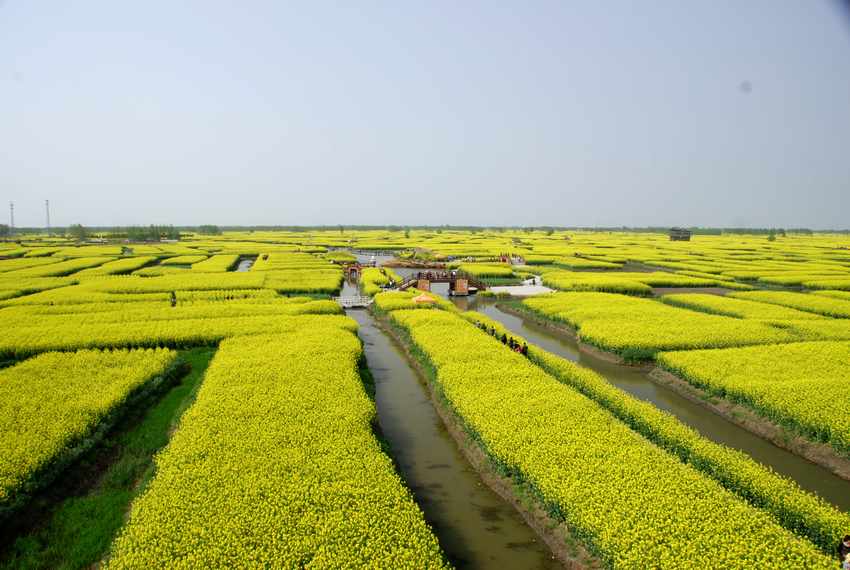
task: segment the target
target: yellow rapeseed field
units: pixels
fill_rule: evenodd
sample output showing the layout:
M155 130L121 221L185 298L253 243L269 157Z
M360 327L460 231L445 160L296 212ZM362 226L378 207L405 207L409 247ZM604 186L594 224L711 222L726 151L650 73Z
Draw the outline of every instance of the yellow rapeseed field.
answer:
M372 432L376 408L365 392L356 368L361 352L359 339L349 331L306 328L294 333L239 337L222 342L192 408L187 412L167 448L156 459L157 474L144 494L133 503L129 521L114 544L106 568L224 568L241 567L294 568L443 568L443 555L425 520Z
M163 349L150 350L86 350L73 353L47 353L0 371L0 502L0 510L16 502L18 494L40 487L39 476L62 463L70 451L92 433L105 417L121 406L134 391L165 370L175 359L177 353Z
M685 464L629 428L603 407L548 375L526 359L455 314L443 311L394 311L390 318L406 331L436 371L436 386L501 472L532 487L554 515L562 519L611 568L747 568L767 566L794 568L830 568L835 564L811 543L782 528L772 516L751 506L712 479ZM697 536L700 548L693 548Z
M850 394L848 378L850 367L850 342L809 342L770 346L729 349L661 353L658 357L659 364L683 377L690 382L715 394L746 404L768 418L799 432L816 441L828 443L842 453L850 455Z

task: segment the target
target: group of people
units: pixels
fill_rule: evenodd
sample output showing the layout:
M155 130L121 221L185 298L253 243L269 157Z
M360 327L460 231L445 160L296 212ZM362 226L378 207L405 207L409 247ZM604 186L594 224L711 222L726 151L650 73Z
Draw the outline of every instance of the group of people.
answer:
M509 253L500 253L498 257L498 261L502 263L514 264L515 265L520 265L524 264L524 259L520 256Z
M838 555L841 565L842 570L850 570L850 535L844 535L842 542L839 543L838 548Z
M478 321L475 325L482 330L489 333L490 335L500 339L502 343L510 348L514 351L526 356L528 355L528 345L524 342L521 344L512 337L509 337L503 332L500 337L497 330L493 326L487 327L487 325Z
M482 322L475 322L476 326L480 329L494 337L499 339L504 344L513 350L525 356L528 356L528 345L524 342L521 344L512 337L508 337L504 332L500 335L493 325L489 326ZM841 565L841 570L850 570L850 534L844 536L842 540L838 545L837 552Z

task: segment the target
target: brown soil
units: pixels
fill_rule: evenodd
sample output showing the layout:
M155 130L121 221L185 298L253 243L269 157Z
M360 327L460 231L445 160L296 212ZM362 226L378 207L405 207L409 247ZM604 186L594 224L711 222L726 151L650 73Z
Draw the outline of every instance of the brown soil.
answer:
M427 388L433 405L448 431L465 457L478 473L484 483L518 511L528 525L537 533L550 549L554 557L568 569L573 570L596 569L603 566L600 560L588 552L572 534L566 524L550 516L542 504L511 479L503 476L494 470L486 453L468 436L456 414L443 403L436 394L421 364L410 352L408 346L389 325L385 317L375 315L376 322L383 332L390 336L404 352L408 360L417 371L421 380Z
M648 376L651 380L676 392L686 398L703 406L745 429L765 439L778 446L826 468L843 479L850 480L850 459L840 456L830 445L814 442L796 434L758 414L750 408L719 397L715 397L674 374L656 366Z

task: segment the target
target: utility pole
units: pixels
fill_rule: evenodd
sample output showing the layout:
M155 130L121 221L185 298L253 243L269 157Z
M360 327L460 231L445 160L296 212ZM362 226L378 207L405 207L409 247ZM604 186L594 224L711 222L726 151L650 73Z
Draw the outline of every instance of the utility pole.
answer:
M50 236L51 229L50 224L50 219L49 200L45 200L46 216L46 224L47 234L49 238Z
M13 235L14 231L14 202L10 201L10 230L9 232L10 236Z

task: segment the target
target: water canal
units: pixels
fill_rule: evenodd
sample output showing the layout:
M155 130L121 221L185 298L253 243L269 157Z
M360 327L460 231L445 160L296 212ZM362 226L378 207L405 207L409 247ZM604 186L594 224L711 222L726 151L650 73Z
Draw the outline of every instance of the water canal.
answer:
M495 299L482 297L448 297L448 285L435 283L433 291L449 298L460 310L476 310L498 321L507 328L532 343L593 370L604 377L612 384L636 397L672 414L710 440L747 453L750 457L798 483L802 488L818 495L845 512L850 512L850 483L829 471L746 430L668 388L657 384L650 379L648 370L610 362L579 350L578 342L569 336L536 323L533 319L500 310ZM395 271L404 276L417 270L396 267ZM385 260L378 259L379 265Z
M254 264L258 256L247 256L239 258L237 265L235 269L236 272L245 272L250 270Z
M508 313L498 308L496 301L482 297L450 297L461 310L476 310L499 322L517 335L546 350L578 363L597 372L617 387L672 414L710 440L743 451L759 462L794 480L804 489L817 494L845 512L850 511L850 483L824 468L788 451L776 446L667 388L654 383L648 376L647 370L606 361L580 350L576 340L555 330L537 324L532 319Z
M357 321L369 368L375 380L376 390L375 400L381 429L403 476L452 563L459 568L514 568L547 570L561 567L546 545L525 522L518 512L482 482L479 475L462 454L437 413L422 379L393 340L377 327L370 313L364 310L351 310L346 313Z

